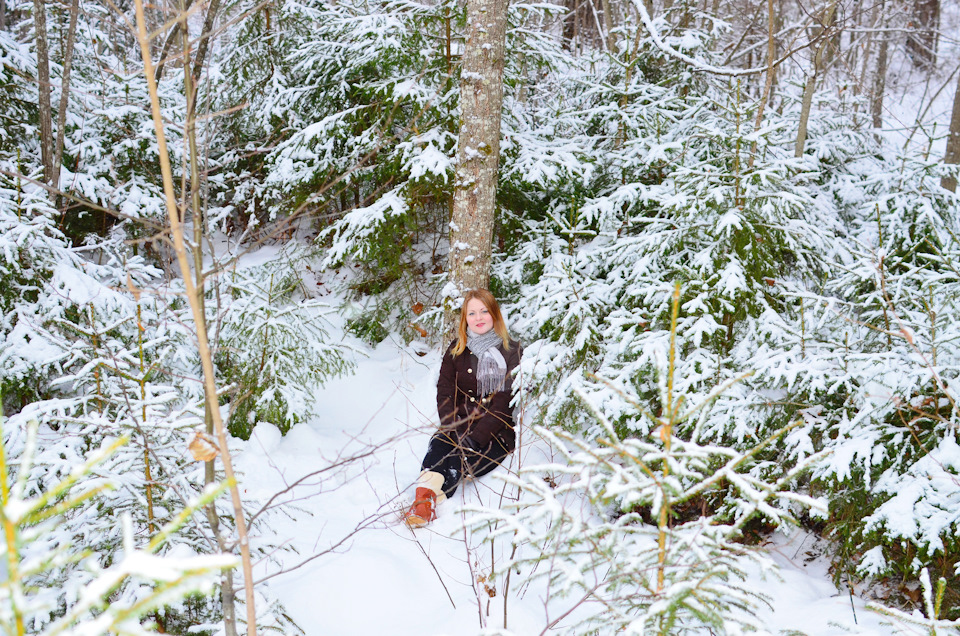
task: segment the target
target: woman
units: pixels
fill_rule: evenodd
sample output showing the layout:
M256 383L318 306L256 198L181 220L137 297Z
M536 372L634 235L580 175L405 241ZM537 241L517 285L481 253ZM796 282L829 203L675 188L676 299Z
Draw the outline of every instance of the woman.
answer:
M404 519L410 527L420 527L435 519L437 504L453 494L464 475L479 477L492 471L515 447L515 425L510 407L513 385L513 375L519 364L522 353L521 345L510 338L497 301L488 290L470 290L465 296L462 306L457 338L448 348L443 358L437 388L437 407L441 426L431 439L422 464L422 472L416 483L415 501Z

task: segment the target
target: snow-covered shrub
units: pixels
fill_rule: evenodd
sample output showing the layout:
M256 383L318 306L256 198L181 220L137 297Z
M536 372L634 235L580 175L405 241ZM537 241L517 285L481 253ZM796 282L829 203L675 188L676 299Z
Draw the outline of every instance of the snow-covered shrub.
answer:
M4 359L12 373L5 374L10 386L28 380L33 393L20 400L5 432L6 452L11 461L25 464L31 451L23 434L27 421L37 419L39 447L29 458L31 469L18 475L24 496L41 497L72 476L74 468L92 451L122 436L130 442L104 458L89 484L110 483L112 488L60 512L58 536L95 554L81 563L69 560L42 574L46 586L57 592L45 599L47 621L59 620L87 601L83 591L97 579L90 566L107 569L122 561L125 537L117 519L125 518L136 537L153 537L169 524L184 525L178 517L202 491L205 476L183 453L190 434L202 421L197 387L178 386L174 378L197 374L190 359L185 366L183 352L189 335L167 295L140 293L157 278L158 272L133 255L124 253L123 241L105 242L95 247L75 248L67 245L63 236L47 228L47 232L24 244L34 247L33 257L22 261L33 266L32 295L25 294L16 311L14 328L5 334ZM156 545L158 557L219 553L194 521L183 526L176 538ZM215 621L220 611L216 597L206 596L201 609L195 600L168 599L154 616L172 626L187 609L201 622ZM121 578L110 588L111 600L133 607L141 597L140 585ZM85 251L96 255L97 261L82 258Z
M717 387L705 397L682 394L676 374L676 315L680 294L676 289L670 345L657 351L659 402L651 412L632 395L624 398L633 407L631 431L646 431L625 439L583 392L578 392L598 421L599 433L591 439L540 426L538 432L562 458L553 464L522 468L518 476L505 478L522 490L519 503L506 510L480 511L468 523L489 534L489 539L506 538L518 546L513 558L499 566L501 573L517 570L527 579L546 579L550 597L570 599L573 621L565 630L577 634L596 629L601 633L658 634L699 633L705 627L729 634L744 628L757 628L749 608L763 601L763 593L745 584L746 568L770 568L769 560L744 543L743 528L758 517L776 525L792 519L792 513L810 507L826 512L822 503L788 489L799 474L817 463L828 451L811 455L772 482L763 478L762 451L799 424L782 427L745 452L709 441L704 429L712 404L732 382Z
M85 598L83 590L95 580L87 565L109 568L123 560L124 535L116 519L127 517L136 537L153 537L203 491L206 478L203 465L190 460L184 450L195 430L203 426L203 396L200 383L182 380L201 376L190 323L176 284L163 285L160 272L128 250L119 231L93 245L73 246L57 229L46 196L36 191L0 191L0 220L3 224L2 284L11 301L3 306L3 340L0 349L6 402L12 415L5 442L8 458L19 463L26 450L23 428L29 419L39 420L39 448L32 459L33 471L21 475L25 496L40 496L71 475L72 468L93 450L123 435L131 441L104 460L94 481L109 479L114 488L63 512L57 534L97 554L82 563L69 561L43 574L46 587L57 592L45 599L48 622L68 614ZM215 624L222 615L219 597L206 594L169 600L154 615L170 631L199 624ZM157 554L163 557L219 553L222 549L212 539L204 514L185 524L176 538L157 547ZM141 594L140 585L123 579L110 594L119 603L135 603ZM232 512L220 514L220 532L229 539ZM264 614L264 623L283 623L282 610ZM249 305L246 319L255 320L258 309ZM308 353L317 349L298 342L297 347ZM272 364L284 351L267 358Z
M56 368L61 355L48 348L37 323L43 324L42 309L36 304L42 295L40 291L58 263L69 256L64 237L57 230L46 197L42 194L25 190L4 177L0 179L0 286L0 305L3 340L0 344L0 370L7 409L19 407L45 392L43 377Z
M670 291L674 280L685 284L677 332L679 352L678 391L705 398L711 387L751 369L754 373L719 396L702 431L704 437L744 451L792 421L805 423L765 452L770 480L820 450L835 450L810 487L833 500L827 529L837 541L837 578L862 561L861 573L913 577L935 556L935 574L953 580L957 554L955 505L944 495L955 478L949 461L931 491L928 466L916 463L930 454L944 464L956 417L951 389L956 361L957 246L956 199L937 187L934 162L890 151L860 129L857 112L820 117L811 129L805 158L793 158L796 110L788 98L784 114L768 110L760 127L754 131L754 108L738 99L735 87L706 82L699 94L684 94L669 82L653 88L637 80L638 105L628 101L620 110L631 122L625 141L615 146L615 124L586 128L569 112L554 119L565 141L591 129L597 153L571 153L566 187L556 185L556 198L536 200L536 214L508 218L518 236L494 268L514 327L530 342L524 364L543 421L577 432L606 435L576 396L582 390L622 436L648 434L624 394L590 378L593 373L629 390L649 409L658 402L652 354L666 342ZM958 602L949 584L943 608L950 613ZM604 179L615 159L622 172L619 180ZM599 121L605 121L583 101L575 107Z
M356 297L383 294L383 305L401 310L390 322L404 325L414 318L408 308L416 302L429 303L429 291L410 284L437 267L443 256L437 238L446 226L452 183L452 159L456 140L458 64L463 7L455 3L381 2L279 2L274 13L275 27L267 30L259 10L251 13L231 36L237 44L223 62L224 84L212 88L214 98L225 108L252 98L251 106L228 117L217 144L224 152L217 159L226 165L224 202L232 208L229 217L233 229L253 229L270 223L307 225L329 249L324 264L354 270L347 282Z

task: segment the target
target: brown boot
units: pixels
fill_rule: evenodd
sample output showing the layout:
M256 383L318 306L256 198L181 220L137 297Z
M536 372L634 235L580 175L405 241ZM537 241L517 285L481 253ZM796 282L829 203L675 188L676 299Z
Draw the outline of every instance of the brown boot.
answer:
M436 519L436 494L432 489L425 487L417 487L415 495L415 501L405 516L405 521L408 526L412 528L419 528Z

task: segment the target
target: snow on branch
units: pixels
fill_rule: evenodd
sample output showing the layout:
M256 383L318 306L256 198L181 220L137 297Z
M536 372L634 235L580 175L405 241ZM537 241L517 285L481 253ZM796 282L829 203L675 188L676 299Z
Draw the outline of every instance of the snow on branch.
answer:
M643 23L647 29L655 46L664 53L691 66L694 71L702 72L731 77L736 77L764 73L770 69L770 65L745 69L737 69L715 66L689 56L676 49L663 40L647 11L642 0L633 0L633 4L637 10ZM812 44L816 40L812 41L790 51L775 62L772 66L777 66L798 51Z

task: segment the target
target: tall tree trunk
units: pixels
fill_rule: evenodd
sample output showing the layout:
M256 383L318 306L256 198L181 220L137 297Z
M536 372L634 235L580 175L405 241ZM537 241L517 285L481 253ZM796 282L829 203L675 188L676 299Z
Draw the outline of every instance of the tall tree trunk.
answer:
M881 129L883 124L883 101L885 90L885 81L887 70L889 39L883 28L888 24L884 0L880 0L880 12L881 16L880 23L881 28L880 41L876 71L874 79L871 103L871 112L874 129Z
M776 54L776 14L773 0L768 0L767 6L768 14L768 43L767 58L768 66L765 78L764 88L761 96L756 117L754 130L758 131L762 124L764 111L771 94L774 81ZM752 170L755 160L758 142L755 138L751 145L750 155L747 168Z
M811 75L808 77L803 96L797 138L795 148L795 157L802 157L804 150L807 133L807 128L812 101L817 79L824 66L824 57L826 49L830 46L830 37L822 37L816 48ZM833 25L837 2L836 0L826 8L820 34L822 36Z
M922 68L933 69L936 63L937 36L940 20L940 0L915 0L912 10L912 15L910 23L913 29L906 38L906 49L914 64Z
M196 108L200 76L208 49L215 17L221 0L213 0L208 8L201 32L195 63L191 64L192 56L189 23L185 18L177 25L168 37L168 43L173 39L179 26L181 37L186 108L186 135L190 173L189 204L194 232L192 250L197 304L200 308L199 315L206 317L205 302L205 276L203 270L203 241L205 229L205 216L200 197L201 183L199 150L197 145ZM224 570L221 581L221 600L223 612L224 629L226 636L238 636L233 573L231 570ZM220 531L220 521L215 505L211 503L206 510L208 519L219 546L225 553L230 551ZM217 432L210 404L205 403L205 431L212 439ZM215 459L205 462L204 473L205 486L216 482ZM181 16L185 16L193 0L181 0ZM154 76L159 78L162 73L159 67ZM208 330L205 323L201 329Z
M960 74L958 74L958 79L957 88L954 99L948 139L944 161L945 164L954 165L960 164ZM944 176L941 181L941 186L946 189L952 192L956 192L957 182L957 178L952 176Z
M41 158L44 175L44 181L53 188L58 188L58 183L53 182L54 172L54 143L52 119L50 71L46 24L45 4L43 0L33 0L35 28L38 68L39 118L41 150Z
M605 31L604 36L604 43L609 54L613 55L616 53L612 11L612 4L610 0L601 0L601 7L603 12L604 26Z
M578 0L564 0L564 7L567 11L562 20L562 42L565 49L571 51L575 51L576 21L577 23Z
M205 61L206 54L209 49L209 43L212 36L213 25L220 6L221 0L211 0L204 21L199 40L196 58L193 64L193 69L194 77L198 80L202 71ZM194 88L195 95L199 82L196 80Z
M451 223L449 262L449 280L456 288L456 292L447 294L454 297L468 289L489 287L498 166L503 86L503 74L508 0L467 0L467 21L461 80L461 125ZM448 307L447 320L451 324L453 307Z
M65 48L63 68L61 83L61 93L58 107L56 141L55 151L53 161L53 171L52 182L55 186L59 184L64 145L67 111L72 60L75 45L78 15L79 11L79 0L71 0L69 23Z
M854 84L854 95L859 96L863 90L867 87L869 64L871 59L872 46L875 38L873 31L879 28L879 22L882 18L880 13L881 3L878 2L873 5L869 21L869 29L865 36L865 43L863 48L860 80Z

